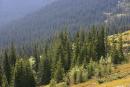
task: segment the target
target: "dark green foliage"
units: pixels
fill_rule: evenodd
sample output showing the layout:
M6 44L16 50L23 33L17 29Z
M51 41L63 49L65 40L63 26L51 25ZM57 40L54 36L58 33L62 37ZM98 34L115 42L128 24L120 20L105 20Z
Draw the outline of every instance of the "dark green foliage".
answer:
M40 84L44 84L44 85L49 83L51 79L51 63L50 59L48 55L48 48L46 45L44 54L41 58L41 60L39 72Z
M2 70L0 65L0 87L2 87Z
M17 53L14 45L12 44L9 50L9 54L6 50L3 56L2 54L3 63L0 63L2 66L4 72L2 74L0 73L0 83L5 83L2 85L8 85L11 87L36 87L36 85L46 85L50 83L50 86L56 85L58 83L64 82L68 85L75 84L87 81L88 79L92 79L93 77L97 77L99 80L99 82L103 82L102 77L106 76L111 73L112 64L120 64L125 60L123 50L123 45L122 36L119 36L119 41L114 41L117 39L113 38L113 41L111 45L108 44L107 33L104 27L99 27L93 26L91 29L92 31L87 32L83 30L78 31L74 34L70 34L70 33L66 31L59 33L54 37L49 39L46 43L46 45L42 43L30 45L30 46L32 50L26 48L30 54L34 57L28 57L25 54L23 59L20 59L21 55ZM21 52L22 56L25 52ZM2 76L1 75L4 75L4 77ZM23 48L22 51L24 51Z
M0 87L9 87L9 85L5 75L3 71L1 65L0 68Z
M7 52L8 51L5 51L4 56L3 67L5 75L7 79L8 84L10 84L11 78L11 71L12 73L11 66L9 60L9 58Z
M14 44L12 43L11 45L9 59L10 57L10 62L11 66L15 67L16 60L17 58L16 54L16 50Z
M101 57L101 56L105 57L106 53L104 52L106 51L105 48L105 40L103 39L107 38L105 36L105 31L104 27L101 27L101 28L100 32L96 32L98 33L97 37L96 48L96 55L98 59L98 61Z
M59 82L63 81L64 73L64 68L63 70L61 60L59 60L56 65L55 69L54 70L53 78L59 83Z
M70 39L69 35L67 31L63 32L62 31L59 35L59 43L58 48L56 54L56 58L57 56L56 60L59 60L60 59L62 64L65 71L65 73L68 69L69 70L71 63L71 46Z
M40 60L40 58L38 50L38 46L36 44L34 47L33 54L35 59L35 63L34 68L36 72L38 72Z
M15 70L14 81L15 79L14 83L14 87L36 87L36 84L34 76L32 71L28 60L25 60L22 59L18 60L16 64Z
M71 28L69 30L73 32L79 30L79 27L82 26L87 27L91 25L102 24L106 19L106 15L102 14L105 12L109 12L114 13L118 10L116 9L117 1L119 0L112 0L106 1L102 0L98 1L92 0L75 0L75 2L72 0L55 0L58 2L49 5L41 9L37 12L31 15L27 16L20 20L5 26L6 27L0 27L0 42L2 42L2 46L7 44L11 40L13 40L17 42L17 44L24 44L25 42L30 43L35 40L44 39L54 35L54 32L61 31L62 31L61 27L65 26L63 25L67 25ZM86 28L86 30L91 30L88 28ZM114 25L116 25L117 27L116 21ZM127 19L125 18L125 20L129 20ZM14 31L16 32L12 32L12 30ZM119 22L118 27L120 24ZM113 30L112 31L113 33Z

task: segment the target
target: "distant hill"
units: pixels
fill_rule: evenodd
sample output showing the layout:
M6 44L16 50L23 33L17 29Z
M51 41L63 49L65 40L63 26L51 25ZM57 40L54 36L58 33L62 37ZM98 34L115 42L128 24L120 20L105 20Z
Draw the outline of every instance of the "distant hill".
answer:
M56 0L36 0L38 1L34 0L0 0L0 26L3 24L5 24L13 20L15 20L19 18L21 18L30 13L34 12L50 3Z
M105 13L117 13L117 11L119 11L117 6L121 0L58 0L48 5L47 6L32 14L28 15L21 19L13 22L0 28L0 45L7 44L8 42L13 40L14 41L18 43L30 42L34 40L41 39L45 39L49 37L50 36L54 35L55 32L62 30L64 26L68 26L70 31L74 31L78 30L80 26L85 27L93 25L103 24L105 20L108 20L109 22L108 17Z

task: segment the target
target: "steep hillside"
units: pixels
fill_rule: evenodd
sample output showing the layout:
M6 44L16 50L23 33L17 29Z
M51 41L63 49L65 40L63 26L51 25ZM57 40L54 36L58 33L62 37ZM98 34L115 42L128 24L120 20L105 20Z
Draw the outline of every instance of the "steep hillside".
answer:
M96 24L102 24L107 18L105 14L103 13L110 12L114 13L117 9L118 1L121 1L119 0L79 0L58 0L53 3L47 6L33 14L31 14L27 16L20 20L16 21L13 22L5 26L0 28L0 45L6 44L10 41L12 41L12 40L20 43L25 42L29 42L35 39L35 40L48 37L54 34L54 32L56 32L63 29L62 27L67 25L69 28L69 30L74 32L75 31L80 28L77 27L83 26L84 27Z
M128 87L130 84L130 63L126 64L119 65L115 68L113 68L112 73L110 76L106 76L105 79L109 79L107 80L109 81L102 84L99 84L97 80L98 79L93 79L85 83L83 83L76 85L70 86L73 87ZM129 50L130 46L130 42L129 44L130 40L130 31L127 31L123 33L116 35L118 34L112 35L108 37L110 41L111 41L113 37L117 40L118 40L117 36L122 34L123 40L124 46L123 44L124 48L128 48ZM129 60L130 56L128 56L128 58ZM130 52L130 50L127 51Z
M84 83L79 84L70 86L71 87L129 87L130 83L130 64L124 64L122 65L118 65L116 69L114 70L112 71L114 71L113 74L118 75L118 74L123 75L123 78L121 78L108 82L101 84L99 84L97 80L93 79L88 81ZM56 86L58 87L63 87L61 86L65 83L61 83ZM45 86L41 86L39 87L43 87ZM46 86L44 87L48 87L50 86Z
M112 26L110 27L116 27L118 24L118 27L129 25L130 21L130 1L128 0L120 0L122 1L118 1L117 8L115 11L111 12L109 12L105 13L107 17L107 20L106 18L105 23L106 23L110 25Z
M119 65L117 68L118 73L121 73L121 71L123 75L124 73L124 78L111 81L112 82L108 82L101 84L99 84L96 80L92 80L85 83L80 84L71 86L72 87L129 87L130 83L130 74L127 74L127 72L130 72L130 64L125 64L123 65Z

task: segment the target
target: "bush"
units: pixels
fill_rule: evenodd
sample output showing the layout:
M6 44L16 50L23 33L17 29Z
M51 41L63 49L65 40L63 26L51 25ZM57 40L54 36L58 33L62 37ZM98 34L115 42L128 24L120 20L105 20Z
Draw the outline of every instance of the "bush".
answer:
M98 79L98 83L101 84L107 81L103 78L99 78L101 79Z
M50 87L58 87L56 85L57 83L53 78L50 82Z
M82 65L81 67L75 66L76 67L72 68L68 74L68 77L70 81L70 84L76 84L87 81L88 77L88 74L87 69L85 69Z

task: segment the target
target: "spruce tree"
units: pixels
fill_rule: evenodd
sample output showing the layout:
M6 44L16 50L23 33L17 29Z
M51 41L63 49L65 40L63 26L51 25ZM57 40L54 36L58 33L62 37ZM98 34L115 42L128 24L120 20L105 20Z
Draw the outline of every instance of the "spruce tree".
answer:
M10 50L10 56L9 54L10 60L10 62L11 66L15 67L16 60L17 58L16 54L16 50L14 44L12 42Z
M34 68L36 72L38 72L40 60L40 58L38 50L38 46L36 44L34 47L33 53L35 60L35 67Z
M5 75L1 66L0 67L0 87L9 87L9 85Z
M44 85L49 83L51 79L51 64L49 59L48 56L45 56L41 58L40 69L39 68L40 71L39 72L40 84L44 84Z
M124 59L123 46L122 33L119 37L119 53L120 61L122 62L126 59Z
M61 59L59 59L59 60L56 65L56 66L53 77L57 82L58 83L63 81L64 74L64 70L62 66Z
M59 51L59 56L61 59L61 61L63 65L63 67L66 73L68 70L69 70L71 61L71 53L70 55L71 48L70 44L69 35L67 31L60 33L59 40L60 38L60 43L59 47L60 53Z
M30 67L29 61L27 60L19 59L21 60L18 60L16 64L15 70L14 81L15 79L14 84L14 86L17 87L36 87L36 84L34 76L32 71Z
M6 55L4 55L3 68L5 75L7 79L8 84L10 84L11 78L11 67L9 62L9 58L6 50L4 54Z
M2 69L0 65L0 87L2 87Z
M105 57L106 54L105 53L106 49L105 51L105 30L103 26L100 31L99 29L99 33L97 30L98 34L97 34L96 47L96 55L98 62L100 60L101 56Z

